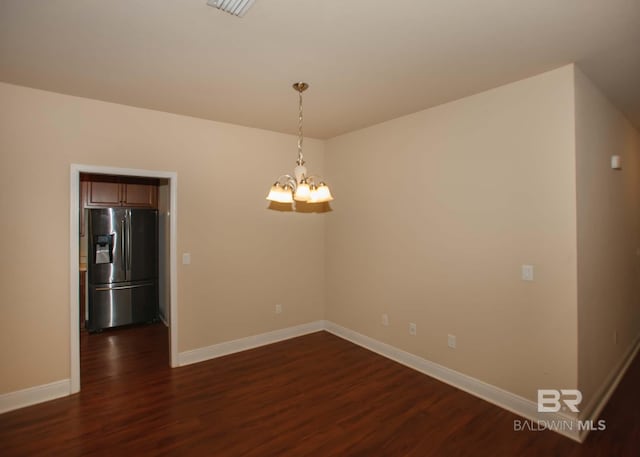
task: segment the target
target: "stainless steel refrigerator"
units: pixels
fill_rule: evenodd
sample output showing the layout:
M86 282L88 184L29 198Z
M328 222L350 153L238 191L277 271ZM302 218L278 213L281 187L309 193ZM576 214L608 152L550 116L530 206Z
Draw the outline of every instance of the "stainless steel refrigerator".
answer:
M158 317L158 210L122 208L89 209L88 222L88 271L89 303L86 327L92 333L103 329L136 323L155 321Z

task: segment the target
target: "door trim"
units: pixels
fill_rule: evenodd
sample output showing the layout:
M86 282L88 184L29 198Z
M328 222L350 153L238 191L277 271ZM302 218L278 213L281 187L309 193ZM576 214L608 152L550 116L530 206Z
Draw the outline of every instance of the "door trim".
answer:
M178 327L177 236L177 197L178 177L176 172L110 167L78 164L72 163L70 167L70 237L69 241L70 255L70 394L80 392L80 362L79 295L79 249L80 173L106 174L168 179L169 185L169 254L170 270L169 275L170 297L168 322L170 330L170 367L178 367Z

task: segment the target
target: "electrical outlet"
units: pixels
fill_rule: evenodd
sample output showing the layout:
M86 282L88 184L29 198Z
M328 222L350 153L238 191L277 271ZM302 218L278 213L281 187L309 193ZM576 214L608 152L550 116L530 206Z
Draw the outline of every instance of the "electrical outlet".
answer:
M448 334L448 347L451 348L455 349L457 344L456 340L456 336L451 334Z
M417 328L415 323L409 323L409 333L410 335L415 336L417 333Z
M532 265L522 265L521 270L521 276L522 280L527 281L533 281L534 279L534 266Z
M384 313L381 318L381 324L384 326L389 326L389 319L388 314Z
M276 304L275 307L275 313L277 314L281 314L283 310L282 304Z

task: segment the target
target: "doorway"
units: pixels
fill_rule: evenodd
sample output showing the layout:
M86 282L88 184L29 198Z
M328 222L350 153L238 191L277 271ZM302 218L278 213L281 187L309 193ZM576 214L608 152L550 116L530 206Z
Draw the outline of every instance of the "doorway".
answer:
M162 317L169 329L169 358L171 367L178 366L177 335L177 265L176 261L177 243L177 173L151 170L132 169L72 164L70 176L70 329L70 393L80 392L80 329L78 324L80 320L80 267L79 263L80 251L79 237L80 227L80 174L113 175L128 177L140 177L160 180L159 195L159 202L162 206L159 215L158 227L161 232L161 240L165 238L166 242L161 241L160 255L164 258L162 263L167 266L161 274L160 289L160 303L164 310Z

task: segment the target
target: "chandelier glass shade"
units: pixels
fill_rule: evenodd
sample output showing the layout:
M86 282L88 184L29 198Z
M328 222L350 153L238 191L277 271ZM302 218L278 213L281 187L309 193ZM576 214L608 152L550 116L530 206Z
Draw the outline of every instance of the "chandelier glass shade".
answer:
M309 87L307 83L301 82L293 84L293 88L299 93L298 153L296 164L293 175L286 174L279 177L272 186L266 198L269 201L286 204L295 204L295 202L316 203L328 202L333 200L329 187L319 176L313 175L309 175L306 168L302 150L303 142L303 112L302 93Z

